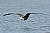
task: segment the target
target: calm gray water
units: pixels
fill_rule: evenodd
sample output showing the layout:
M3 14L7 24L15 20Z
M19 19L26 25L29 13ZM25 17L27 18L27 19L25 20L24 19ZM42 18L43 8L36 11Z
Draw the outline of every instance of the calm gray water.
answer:
M50 33L50 0L0 0L0 33ZM28 20L24 21L20 20L19 16L18 15L14 15L4 16L3 15L7 13L12 13L10 12L16 13L20 13L24 15L29 12L34 13L44 13L42 14L38 14L34 15L36 14L33 15L33 14L29 16ZM44 14L46 15L43 15Z

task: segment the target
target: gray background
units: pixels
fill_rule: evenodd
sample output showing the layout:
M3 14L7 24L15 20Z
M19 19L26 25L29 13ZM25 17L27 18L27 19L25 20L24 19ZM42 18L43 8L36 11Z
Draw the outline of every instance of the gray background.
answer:
M0 0L0 33L50 33L50 0ZM20 20L18 15L14 15L4 16L3 15L7 13L12 13L10 12L16 13L20 13L24 15L29 12L34 13L43 13L47 15L38 14L34 15L29 15L31 16L27 19L29 20L23 21Z

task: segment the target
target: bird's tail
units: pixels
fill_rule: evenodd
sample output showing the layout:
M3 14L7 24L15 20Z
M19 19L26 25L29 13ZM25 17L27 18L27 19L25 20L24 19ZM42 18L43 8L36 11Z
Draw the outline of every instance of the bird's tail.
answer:
M14 14L16 13L7 13L9 14L4 14L3 16Z

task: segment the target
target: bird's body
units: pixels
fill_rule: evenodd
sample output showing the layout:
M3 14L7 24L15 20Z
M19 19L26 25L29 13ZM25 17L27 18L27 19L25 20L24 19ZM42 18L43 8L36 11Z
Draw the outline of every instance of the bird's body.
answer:
M24 18L20 17L21 20L24 20Z
M20 13L16 14L17 15L19 15L21 20L27 20L30 14L43 14L41 13L27 13L26 15L18 14ZM13 13L10 13L3 15L4 16L12 14L15 14Z

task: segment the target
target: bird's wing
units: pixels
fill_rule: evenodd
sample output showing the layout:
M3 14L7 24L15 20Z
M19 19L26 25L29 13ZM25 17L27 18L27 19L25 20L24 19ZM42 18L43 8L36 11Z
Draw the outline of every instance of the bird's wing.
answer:
M23 18L28 18L31 13L27 13Z
M42 13L28 13L23 17L29 17L30 14L44 14Z
M11 15L12 14L19 15L21 18L23 15L19 13L8 13L3 15L4 16Z
M47 14L41 13L30 13L33 14L38 14L45 15Z
M33 14L44 14L42 13L30 13Z
M7 13L9 14L4 14L3 16L14 14L15 13Z
M18 13L18 14L15 15L19 15L21 18L23 15Z

